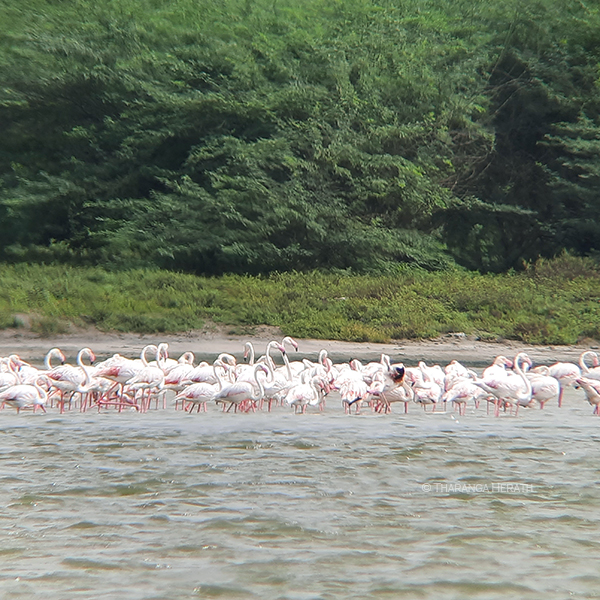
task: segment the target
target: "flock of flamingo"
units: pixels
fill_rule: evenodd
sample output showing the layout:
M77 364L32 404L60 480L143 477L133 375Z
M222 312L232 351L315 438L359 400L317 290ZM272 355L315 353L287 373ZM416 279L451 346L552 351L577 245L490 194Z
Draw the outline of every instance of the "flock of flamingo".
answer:
M497 417L502 410L517 414L520 407L543 407L548 401L556 401L561 407L564 388L571 386L583 390L596 415L600 412L600 361L596 352L586 351L580 355L579 364L564 362L534 367L526 353L520 352L512 360L500 355L480 375L453 359L444 369L440 365L429 366L421 360L416 367L406 367L401 363L391 363L389 356L382 354L380 361L363 364L357 360L335 365L322 349L316 361L288 359L288 347L298 351L298 344L293 338L285 337L282 342L272 341L267 344L264 355L255 360L254 344L247 342L244 347L244 363L238 363L233 354L221 353L212 364L205 362L195 365L194 353L186 352L177 360L169 358L167 343L145 346L137 360L116 354L99 364L91 349L85 347L78 352L76 365L65 364L65 356L59 348L52 348L45 357L45 369L38 369L14 354L0 359L0 409L10 405L18 410L57 407L62 413L66 408L132 410L144 413L152 407L167 408L167 392L176 409L206 413L208 405L221 406L224 411L244 412L283 407L304 413L309 406L322 411L330 391L338 392L345 413L358 413L366 406L378 413L389 413L393 403L403 403L407 413L409 404L414 402L434 411L450 402L463 416L469 403L478 408L482 400ZM284 365L277 364L272 352L279 353Z

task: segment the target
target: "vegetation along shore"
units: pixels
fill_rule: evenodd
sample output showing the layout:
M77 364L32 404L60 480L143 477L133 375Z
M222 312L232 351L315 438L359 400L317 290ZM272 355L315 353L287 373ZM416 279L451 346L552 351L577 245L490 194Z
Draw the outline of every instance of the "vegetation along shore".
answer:
M67 333L75 328L92 326L103 331L164 334L209 328L214 324L225 334L254 335L260 326L275 327L286 334L299 338L387 343L393 340L435 338L448 334L464 334L481 341L512 340L528 344L574 344L590 339L600 339L600 274L593 260L565 256L551 261L539 261L522 272L493 275L462 271L440 272L410 271L392 276L347 275L316 273L284 273L261 277L230 275L212 278L154 270L110 272L100 268L75 268L66 266L0 265L0 326L26 329L43 336Z

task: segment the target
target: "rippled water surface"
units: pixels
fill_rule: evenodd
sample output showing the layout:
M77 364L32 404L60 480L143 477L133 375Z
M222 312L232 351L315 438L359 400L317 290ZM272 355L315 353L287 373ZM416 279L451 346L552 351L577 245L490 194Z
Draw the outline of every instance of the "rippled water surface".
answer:
M223 414L213 407L208 414L185 414L172 408L145 413L20 413L7 409L0 412L1 499L0 598L84 598L155 599L208 598L311 599L322 598L600 598L600 418L594 417L581 392L569 390L563 409L523 410L518 417L487 415L484 407L460 418L454 414L426 414L414 404L405 416L396 406L392 415L346 415L332 398L324 414L294 415L283 409L253 414Z

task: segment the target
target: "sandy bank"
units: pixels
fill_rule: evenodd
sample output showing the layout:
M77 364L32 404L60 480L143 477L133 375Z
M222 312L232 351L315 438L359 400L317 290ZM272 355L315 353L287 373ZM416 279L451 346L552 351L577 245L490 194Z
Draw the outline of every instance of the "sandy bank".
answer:
M93 329L50 337L41 337L26 330L10 329L0 331L0 357L16 352L25 360L38 362L51 347L59 347L71 360L82 347L89 346L101 360L117 352L129 357L136 357L147 343L168 342L170 355L176 358L186 351L193 351L197 360L214 360L219 353L226 352L242 357L244 343L251 340L258 354L262 354L267 343L273 339L281 340L282 334L276 330L259 330L257 334L250 336L228 335L222 332L193 331L179 334L164 335L160 334L144 335L139 334L105 333ZM298 339L299 349L294 358L308 358L314 361L321 349L326 349L334 362L344 362L354 357L364 360L378 360L382 352L389 354L394 362L399 361L414 365L418 360L445 365L453 359L476 365L485 365L501 354L511 357L520 351L526 351L536 364L550 364L557 361L567 361L576 362L583 350L599 348L595 342L573 346L533 346L516 342L491 343L476 341L467 337L450 336L436 340L416 341L402 340L387 344L345 342L324 340Z

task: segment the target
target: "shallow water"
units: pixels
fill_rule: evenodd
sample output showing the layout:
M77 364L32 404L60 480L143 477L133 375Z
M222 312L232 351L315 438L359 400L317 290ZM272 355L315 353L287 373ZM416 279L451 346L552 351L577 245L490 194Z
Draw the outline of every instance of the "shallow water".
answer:
M425 413L414 404L405 416L396 405L392 415L345 415L336 401L330 400L324 414L292 415L286 408L252 414L225 414L212 407L208 414L186 414L171 408L142 414L109 412L28 413L0 412L0 491L4 506L0 514L0 596L4 598L85 599L250 598L271 599L388 598L600 598L600 478L599 463L600 422L579 391L568 390L563 409L523 410L518 417L487 415L484 407L463 416Z

